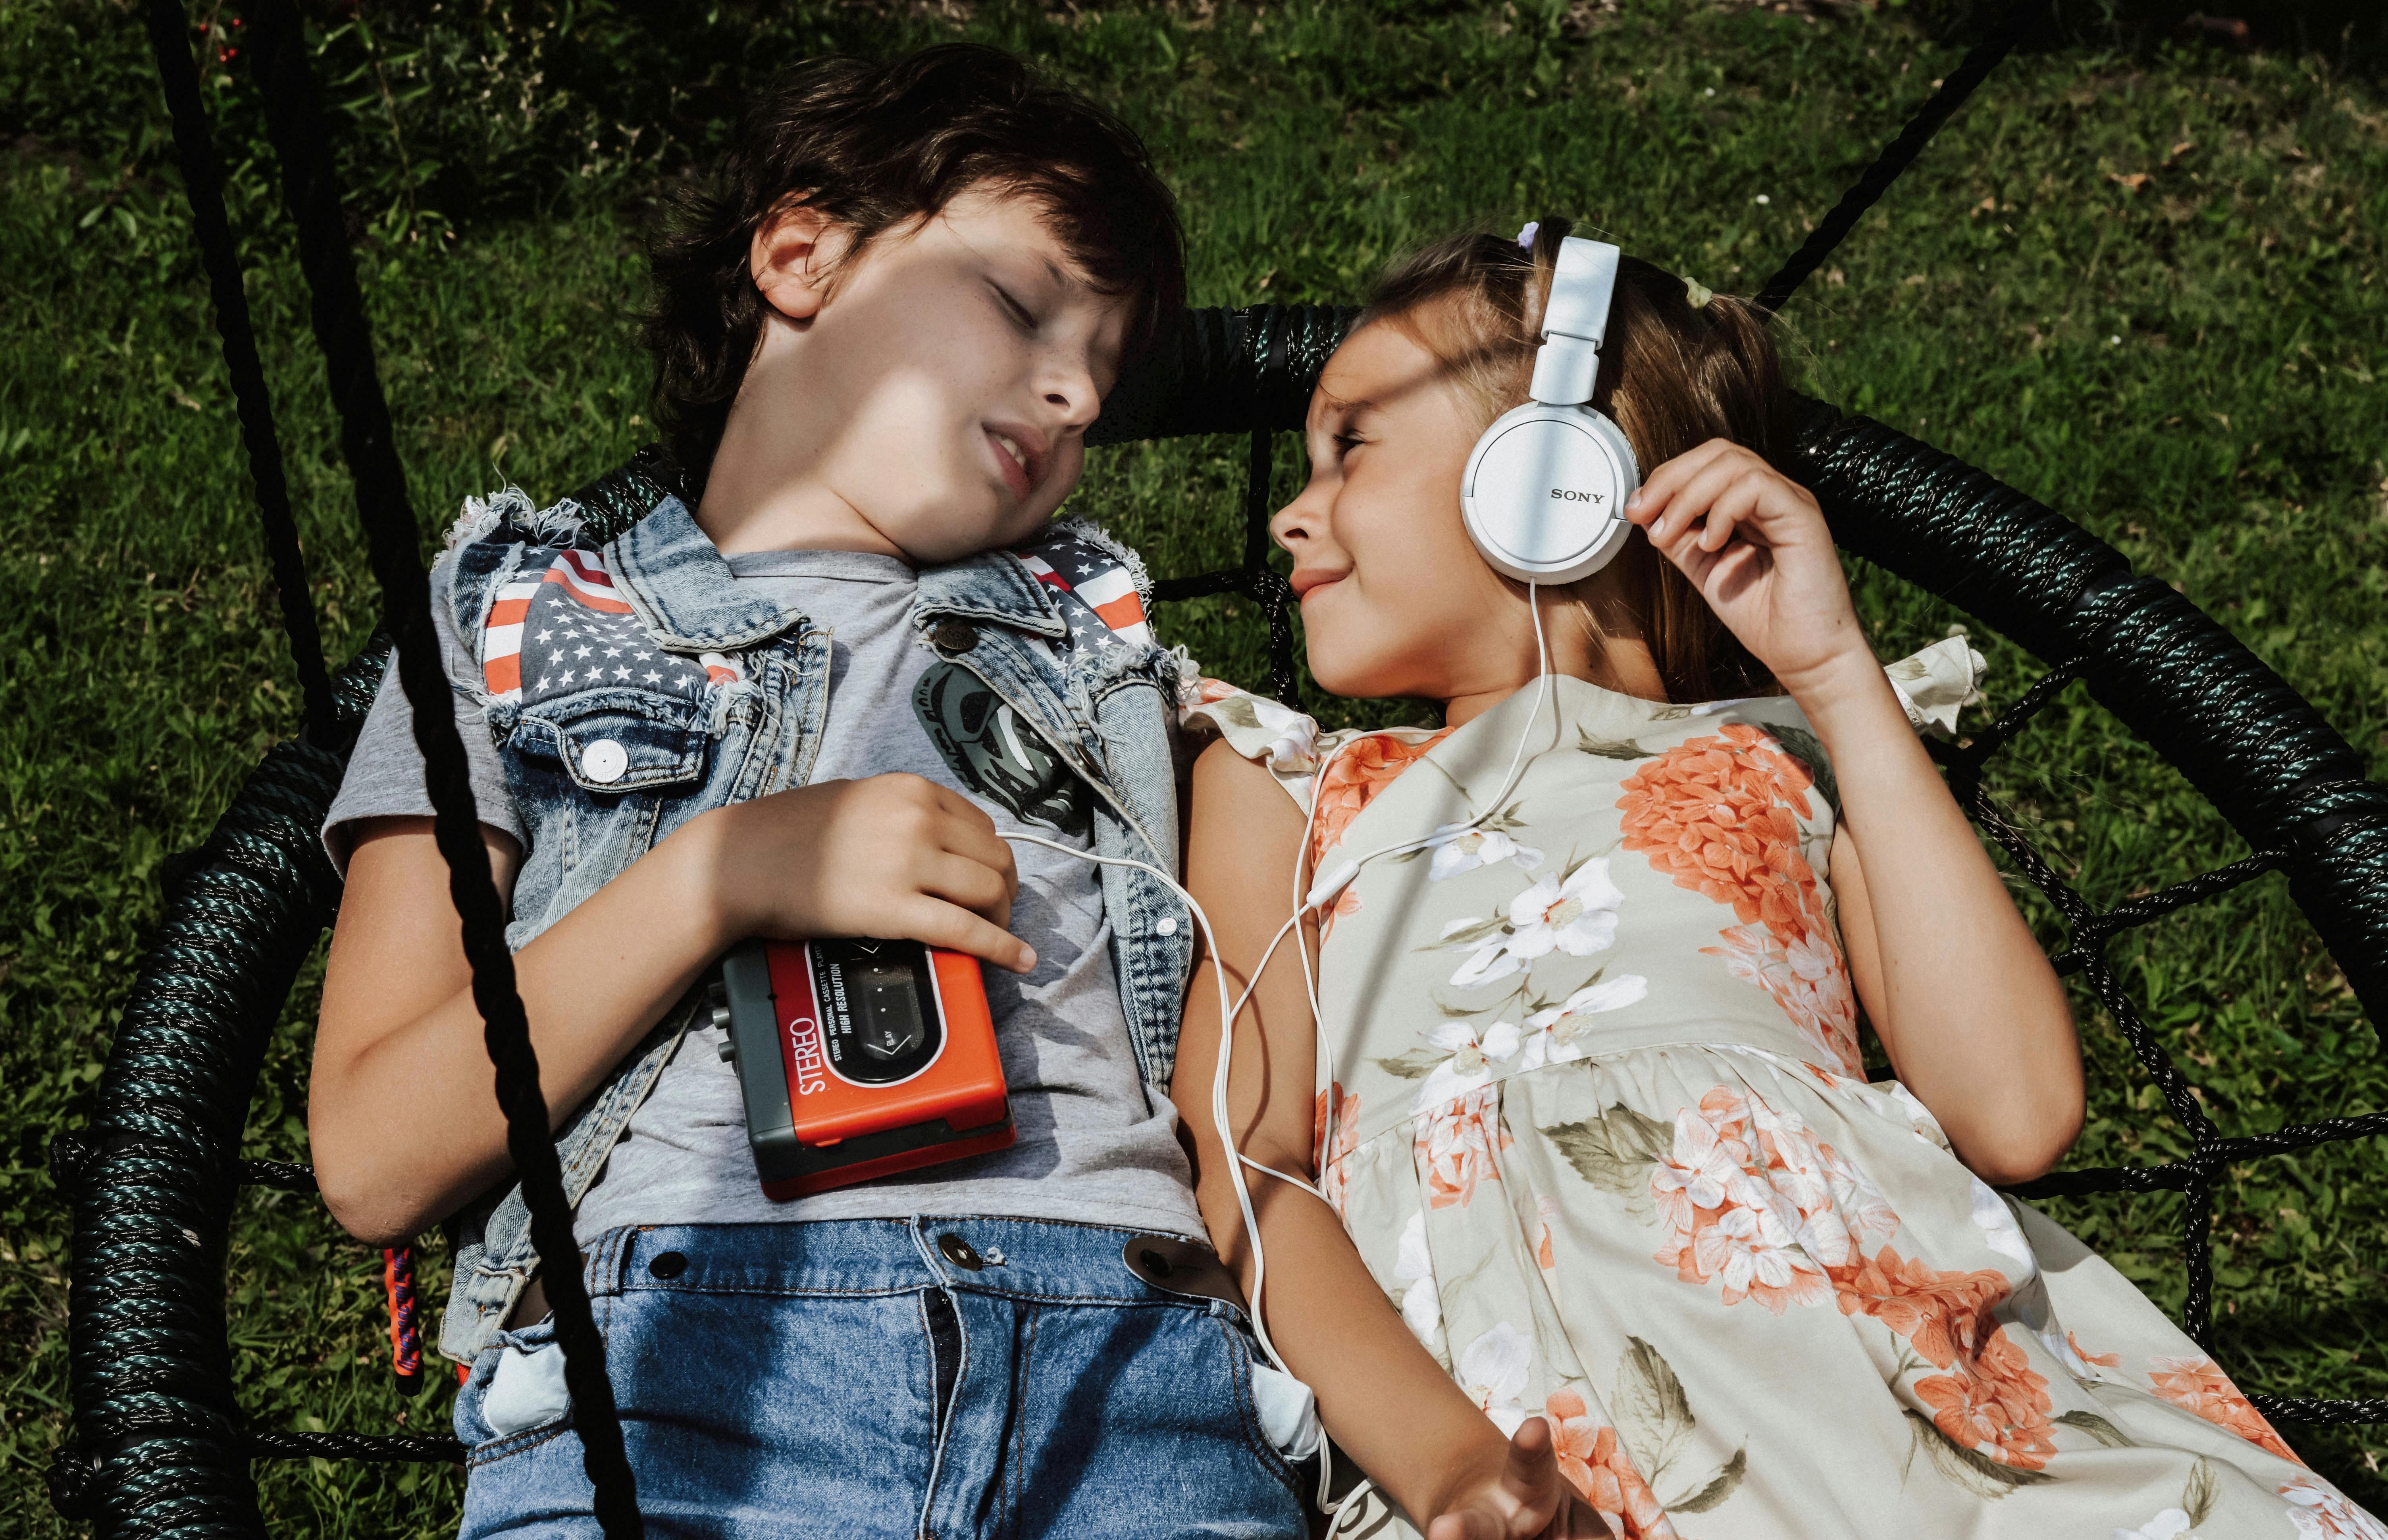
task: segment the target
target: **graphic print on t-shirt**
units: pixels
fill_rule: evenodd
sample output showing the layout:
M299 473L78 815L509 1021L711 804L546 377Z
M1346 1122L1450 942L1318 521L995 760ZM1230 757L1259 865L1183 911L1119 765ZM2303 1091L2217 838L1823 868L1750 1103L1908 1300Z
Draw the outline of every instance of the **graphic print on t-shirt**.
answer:
M1020 721L1010 706L967 668L951 660L930 667L915 686L912 704L922 727L946 764L963 783L1001 806L1023 822L1042 822L1080 838L1091 828L1084 784L1032 727Z

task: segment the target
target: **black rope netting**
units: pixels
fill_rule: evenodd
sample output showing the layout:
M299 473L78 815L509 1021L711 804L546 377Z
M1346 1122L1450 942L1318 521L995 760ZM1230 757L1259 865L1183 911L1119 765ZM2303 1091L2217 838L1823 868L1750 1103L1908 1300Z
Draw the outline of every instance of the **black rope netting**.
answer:
M2388 1023L2388 791L2363 779L2361 759L2285 683L2192 605L2057 514L1930 446L1817 403L1785 468L1819 494L1840 544L2013 637L2052 667L1994 726L1939 756L1966 810L2066 922L2059 971L2084 976L2191 1140L2180 1162L2059 1173L2019 1190L2026 1198L2159 1190L2183 1193L2184 1327L2211 1346L2213 1188L2232 1163L2388 1131L2388 1113L2330 1119L2241 1137L2220 1135L2105 959L2113 937L2280 870L2375 1025ZM116 1536L262 1533L247 1462L259 1457L462 1462L454 1439L248 1430L234 1396L221 1291L225 1237L238 1184L312 1190L306 1165L240 1159L236 1142L267 1039L297 972L337 905L339 883L316 838L353 734L383 675L387 636L336 678L324 674L273 422L179 5L150 0L149 19L308 715L307 736L272 750L200 850L175 867L165 918L125 1006L91 1127L53 1146L53 1170L75 1205L70 1355L78 1440L59 1450L49 1474L57 1506ZM543 1101L427 615L427 584L341 219L329 143L291 0L258 0L248 8L249 54L295 222L349 464L413 719L516 1165L565 1349L575 1419L608 1535L639 1533L632 1481L573 1243ZM2076 680L2183 773L2236 827L2255 855L2101 910L2062 879L1984 788L1984 766ZM1197 312L1107 400L1090 444L1216 432L1249 435L1240 565L1158 583L1158 600L1240 592L1266 615L1271 691L1296 700L1289 587L1267 563L1274 433L1299 427L1319 370L1356 312L1346 307L1263 307ZM2022 0L1921 108L1758 298L1778 310L2016 42L2046 0ZM681 483L667 456L649 451L575 493L595 539L617 533ZM2388 1402L2255 1395L2255 1406L2282 1422L2388 1421Z
M2279 870L2375 1025L2388 1021L2388 789L2364 780L2361 757L2246 647L2161 580L2133 573L2122 554L2033 500L1950 457L1865 418L1844 418L1820 404L1789 468L1820 497L1839 543L2003 631L2053 666L1994 725L1959 747L1935 746L1961 804L2065 921L2068 937L2052 959L2060 972L2083 975L2191 1143L2180 1162L2060 1172L2015 1190L2026 1199L2164 1190L2182 1193L2183 1329L2212 1352L2213 1274L2209 1243L2217 1181L2229 1165L2388 1132L2388 1112L2331 1118L2235 1137L2222 1136L2105 957L2112 938ZM1985 789L1985 766L2076 680L2178 770L2229 821L2255 853L2166 888L2099 910L2061 877ZM2249 1397L2265 1415L2284 1422L2388 1421L2388 1399L2311 1399L2256 1393Z

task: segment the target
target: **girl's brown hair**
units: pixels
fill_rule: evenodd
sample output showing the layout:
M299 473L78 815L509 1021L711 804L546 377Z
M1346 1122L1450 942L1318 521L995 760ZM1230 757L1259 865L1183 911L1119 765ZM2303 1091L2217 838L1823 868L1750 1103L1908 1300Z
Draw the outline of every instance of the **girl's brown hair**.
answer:
M1645 473L1715 437L1732 439L1772 460L1789 446L1794 405L1763 313L1743 299L1716 294L1696 308L1684 280L1630 255L1621 259L1593 404L1622 428ZM1542 315L1568 221L1545 217L1536 228L1531 249L1493 235L1457 235L1429 245L1381 278L1359 324L1388 320L1415 338L1481 404L1484 425L1527 398ZM1569 597L1594 638L1621 622L1638 625L1671 701L1687 702L1773 691L1773 681L1722 625L1687 579L1637 531L1613 565L1616 601L1630 615L1597 614L1587 590L1603 579L1585 579Z

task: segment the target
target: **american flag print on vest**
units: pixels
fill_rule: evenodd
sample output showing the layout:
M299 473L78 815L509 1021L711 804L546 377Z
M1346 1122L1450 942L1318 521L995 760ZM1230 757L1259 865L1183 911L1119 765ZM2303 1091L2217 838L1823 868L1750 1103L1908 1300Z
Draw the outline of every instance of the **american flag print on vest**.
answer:
M576 691L612 686L701 697L712 686L743 678L736 660L718 652L691 655L663 649L640 622L596 552L529 547L513 580L499 587L481 633L483 688L499 702L529 704Z
M1013 554L1051 593L1070 626L1069 647L1073 651L1099 651L1123 643L1138 647L1155 646L1137 575L1108 540L1091 528L1071 520L1035 541L1013 549Z

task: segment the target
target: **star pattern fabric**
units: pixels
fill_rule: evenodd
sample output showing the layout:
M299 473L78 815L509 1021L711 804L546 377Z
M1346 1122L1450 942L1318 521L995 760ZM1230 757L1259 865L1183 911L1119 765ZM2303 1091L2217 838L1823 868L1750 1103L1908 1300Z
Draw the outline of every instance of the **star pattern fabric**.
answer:
M1057 526L1035 541L1013 548L1013 553L1048 590L1069 624L1068 648L1073 652L1099 653L1119 646L1150 647L1156 644L1148 618L1139 574L1093 528L1073 522Z
M692 655L665 649L637 618L595 553L532 546L527 549L516 579L501 587L483 629L482 657L485 688L499 700L532 706L571 693L613 685L701 699L710 688L743 677L736 661L716 652Z

